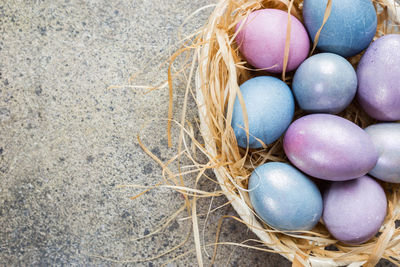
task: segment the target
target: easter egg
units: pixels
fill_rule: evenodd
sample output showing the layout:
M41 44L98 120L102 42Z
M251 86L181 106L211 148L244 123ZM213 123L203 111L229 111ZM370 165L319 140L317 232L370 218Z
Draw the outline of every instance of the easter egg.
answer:
M355 124L345 119L335 115L327 114L311 114L298 119L291 124L286 132L283 143L285 152L290 161L298 168L307 174L314 177L326 180L339 181L353 179L367 174L376 164L378 157L378 153L374 146L371 137L362 129Z
M350 104L356 93L357 87L357 78L355 70L349 62L344 58L338 55L330 53L323 53L312 56L303 62L296 71L292 85L292 89L295 97L302 110L313 113L330 113L335 114L341 112Z
M323 200L324 202L323 217L323 221L331 234L338 240L348 244L360 244L366 242L377 233L383 222L386 215L387 201L385 193L381 186L375 180L368 176L364 176L357 179L346 181L333 182L329 188L325 191Z
M244 103L246 108L249 126L249 143L247 140L245 125L245 116L241 104L237 95L233 108L232 120L231 125L234 131L238 145L242 147L258 148L262 148L262 143L266 144L270 144L276 140L282 135L289 125L294 115L294 98L289 87L283 82L277 78L265 76L258 76L247 81L240 86L240 91L243 97Z
M400 34L390 34L382 37L373 42L362 57L357 68L357 73L359 84L357 94L358 101L365 111L373 118L384 121L393 121L400 120L400 84L399 80L400 74Z
M376 166L368 173L378 179L388 182L395 183L400 183L400 123L380 123L367 127L365 130L371 137L374 144L379 153L379 157Z
M288 19L288 13L277 9L262 9L250 13L248 17L239 22L236 27L236 42L241 53L252 66L261 69L265 69L269 72L274 73L278 73L283 71L284 52L286 39L286 31ZM307 57L310 47L310 41L307 32L301 22L295 17L291 15L291 21L290 46L287 67L287 71L294 70Z
M377 24L377 19L376 12L371 0L333 0L332 5L331 12L320 33L317 45L317 48L325 52L331 52L346 57L354 56L369 46L376 32ZM314 39L323 22L324 15L328 0L304 0L303 5L303 12L304 22L312 40Z
M320 192L315 184L306 176L298 170L289 164L277 162L270 162L257 167L254 171L249 180L249 194L250 200L255 211L266 223L274 228L282 231L311 230L318 222L321 216L323 204Z

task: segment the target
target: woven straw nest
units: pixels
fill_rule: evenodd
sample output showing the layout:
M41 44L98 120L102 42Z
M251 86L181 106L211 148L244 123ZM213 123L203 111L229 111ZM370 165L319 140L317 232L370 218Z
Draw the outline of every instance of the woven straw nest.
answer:
M197 57L199 64L196 76L196 89L200 120L201 133L210 159L212 159L215 173L222 190L243 221L259 238L266 245L299 266L341 266L351 264L348 266L374 266L380 258L384 258L400 266L400 228L396 226L396 220L400 220L400 184L384 184L389 204L386 218L379 234L368 242L361 245L351 246L339 242L332 237L321 222L311 231L300 234L284 233L270 228L259 219L252 209L246 189L248 178L254 168L268 161L287 161L283 152L281 139L269 146L259 150L251 151L238 148L233 131L230 125L234 100L239 89L239 85L256 74L240 55L234 40L235 36L234 30L237 23L252 11L264 8L277 8L288 11L301 20L302 0L221 0L216 6L207 23L198 36ZM398 24L400 20L400 6L395 0L374 1L378 17L378 28L376 37L389 33L399 33ZM358 107L357 103L353 103L346 110L339 115L354 122L363 128L374 122ZM290 85L291 74L283 74L282 78ZM361 56L356 56L350 59L351 64L356 65ZM303 115L300 111L296 111L295 117Z

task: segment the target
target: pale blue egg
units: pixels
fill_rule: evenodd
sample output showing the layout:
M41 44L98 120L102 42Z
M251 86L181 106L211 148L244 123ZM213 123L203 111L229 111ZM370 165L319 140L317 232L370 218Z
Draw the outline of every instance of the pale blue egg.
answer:
M355 71L351 64L344 58L338 55L331 53L322 53L313 56L304 61L297 70L294 76L292 87L294 95L300 107L304 110L313 113L328 113L335 114L344 110L352 102L357 90L357 76Z
M243 97L247 112L249 125L249 144L247 141L242 107L237 96L234 104L232 121L231 124L235 134L239 147L262 148L262 143L256 139L260 139L264 144L270 144L279 138L285 132L293 118L294 112L294 98L289 87L282 81L274 77L264 76L258 76L247 81L240 86L240 90Z
M375 124L368 127L365 130L371 137L374 144L379 154L378 161L374 168L368 173L374 177L387 182L396 183L400 183L400 123L378 123L380 124Z
M254 171L249 180L249 192L250 200L255 211L267 224L276 229L284 231L290 231L311 230L318 222L322 214L323 204L321 194L319 190L313 181L294 167L286 163L274 162L270 162L257 167Z
M345 57L353 56L359 53L363 50L368 47L376 32L377 24L377 17L376 12L371 0L333 0L331 13L320 34L317 46L321 51L335 53ZM323 21L324 15L328 0L304 0L303 5L303 14L304 22L312 40L313 40Z

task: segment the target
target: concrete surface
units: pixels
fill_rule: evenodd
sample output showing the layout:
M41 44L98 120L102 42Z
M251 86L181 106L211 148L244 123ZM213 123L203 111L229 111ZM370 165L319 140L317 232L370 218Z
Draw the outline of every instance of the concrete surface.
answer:
M140 148L136 139L137 133L144 127L141 135L151 151L164 160L174 155L175 150L167 148L164 119L167 111L167 92L164 88L145 95L142 89L123 88L106 89L112 85L125 85L132 74L144 70L134 83L143 85L159 83L166 78L165 71L158 68L160 62L169 55L169 49L175 42L178 28L189 13L213 1L210 0L149 0L111 1L101 0L79 1L60 0L10 1L0 0L0 182L0 265L9 266L71 266L157 266L194 248L192 238L180 249L157 259L137 263L166 251L182 241L190 229L181 216L170 224L165 231L153 237L141 240L135 239L154 230L180 207L183 197L166 189L153 190L135 201L128 198L141 191L130 188L121 189L116 186L123 184L153 185L161 179L160 168ZM237 247L228 263L233 247L219 247L216 266L291 266L280 256ZM222 227L221 241L239 242L256 237L244 226L228 218ZM213 213L206 222L203 216L200 221L200 230L205 225L204 243L213 242L218 220L224 214L236 215L230 206ZM194 253L189 253L167 266L193 266L197 263ZM210 9L200 14L184 28L189 33L204 22ZM211 203L209 199L199 202L200 212L206 211ZM212 207L220 205L226 201L222 197L214 200ZM215 186L205 183L200 187L211 191ZM182 98L182 93L174 97L177 106ZM212 248L207 248L208 255L212 255ZM205 262L209 264L209 257L205 256Z

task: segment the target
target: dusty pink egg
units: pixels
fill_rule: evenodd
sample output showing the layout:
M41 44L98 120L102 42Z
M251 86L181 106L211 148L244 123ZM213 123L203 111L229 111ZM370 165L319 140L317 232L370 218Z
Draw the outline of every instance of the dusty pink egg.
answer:
M236 41L242 54L251 65L260 69L267 69L268 72L275 73L283 72L284 53L286 38L286 33L288 21L288 13L277 9L262 9L253 12L245 19L239 22L236 27L237 36ZM307 57L310 49L310 41L307 32L301 22L293 16L291 16L291 30L289 56L287 67L287 71L295 70Z
M324 180L339 181L349 180L363 176L376 166L379 155L370 136L362 129L355 124L339 116L327 114L311 114L298 119L291 124L285 134L283 144L285 153L292 164L308 175Z

